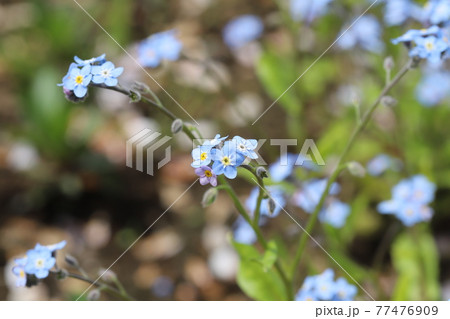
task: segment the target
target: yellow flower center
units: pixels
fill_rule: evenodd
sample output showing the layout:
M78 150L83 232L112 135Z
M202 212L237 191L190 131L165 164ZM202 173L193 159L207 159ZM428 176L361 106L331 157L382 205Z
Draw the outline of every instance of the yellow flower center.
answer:
M22 269L19 274L20 277L23 278L25 277L25 273Z
M36 267L40 268L44 266L44 261L43 259L39 259L37 260L36 261Z
M82 84L83 83L84 77L80 75L75 78L75 82L78 84Z
M407 209L406 211L406 215L411 216L415 213L414 212L412 209Z
M425 46L427 50L431 51L434 47L433 43L429 42L425 44Z
M211 171L207 170L206 172L205 170L205 176L208 177L212 177L212 175Z
M230 165L230 161L229 157L225 156L222 158L222 163L225 167L226 166Z
M206 160L207 158L208 157L206 152L202 152L204 153L201 153L200 158L202 161Z

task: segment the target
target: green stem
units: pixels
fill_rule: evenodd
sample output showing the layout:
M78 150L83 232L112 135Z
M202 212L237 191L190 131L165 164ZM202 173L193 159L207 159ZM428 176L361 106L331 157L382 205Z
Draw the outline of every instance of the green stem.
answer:
M386 84L379 96L366 112L354 130L349 140L336 165L336 166L327 182L325 189L320 198L319 202L310 218L309 219L304 232L300 238L300 240L291 271L292 282L295 283L295 276L309 238L309 235L312 231L317 221L318 215L322 208L331 186L336 180L342 169L342 165L344 160L352 148L358 136L366 126L370 120L374 111L380 103L383 97L387 95L390 90L394 87L413 66L413 61L409 60L407 64L400 70L393 80Z
M86 282L97 287L102 290L120 299L128 301L134 301L135 299L130 296L125 290L121 291L118 290L106 284L97 281L97 282L90 279L77 274L71 273L70 272L66 275L71 278Z
M154 101L144 96L141 96L141 100L147 103L156 107L168 117L172 120L176 120L177 118L171 111L166 108L152 91L149 91L151 95L156 99ZM133 97L135 93L132 91L119 86L110 87L103 85L93 85L98 87L115 91L121 93L130 97ZM194 141L196 139L188 125L185 123L183 123L183 131L190 139Z
M265 250L269 247L267 242L263 236L261 230L256 223L254 224L249 215L243 206L234 190L223 176L219 176L219 183L224 186L226 191L233 201L236 208L240 214L247 222L251 226L255 233L257 237L258 241ZM280 263L278 259L274 266L281 278L285 287L286 293L289 300L293 300L293 294L292 287L287 277L287 276Z

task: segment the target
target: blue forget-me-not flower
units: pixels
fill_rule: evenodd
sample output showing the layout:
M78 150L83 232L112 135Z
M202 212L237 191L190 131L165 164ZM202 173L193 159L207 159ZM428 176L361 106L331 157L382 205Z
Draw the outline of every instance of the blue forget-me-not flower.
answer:
M383 50L384 46L383 42L381 40L381 27L379 23L375 17L371 15L366 15L359 18L354 24L351 28L345 27L342 31L340 37L337 42L337 44L341 49L348 50L358 46L368 51L379 53Z
M258 17L254 15L243 15L234 19L227 23L223 30L223 38L226 45L232 49L238 49L248 43L259 38L263 34L264 26L262 20Z
M117 79L123 72L123 67L116 68L112 62L108 61L100 65L96 65L92 66L91 72L93 76L92 82L96 84L104 84L108 86L115 86L119 83Z
M353 300L357 293L357 288L353 285L349 284L345 279L341 277L334 281L334 271L331 269L327 269L321 274L313 276L309 276L305 279L301 288L295 296L295 301L348 301Z
M377 207L378 211L383 214L392 214L402 221L404 225L409 227L417 223L430 220L433 214L433 209L427 206L429 204L434 200L436 186L423 175L416 175L410 178L402 180L392 188L392 199L380 203Z
M159 66L162 60L175 61L179 59L183 45L176 36L176 30L170 30L154 34L139 43L138 48L138 61L145 67L154 68Z

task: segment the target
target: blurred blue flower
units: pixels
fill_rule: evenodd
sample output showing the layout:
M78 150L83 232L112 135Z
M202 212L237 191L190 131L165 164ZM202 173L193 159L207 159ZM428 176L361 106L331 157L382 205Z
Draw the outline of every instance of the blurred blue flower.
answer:
M384 17L385 22L390 26L399 25L403 23L411 16L412 12L416 9L416 5L410 0L386 0L386 3Z
M92 66L91 72L93 76L92 82L96 84L104 84L108 86L116 86L118 83L117 77L119 77L123 72L123 67L116 68L112 62L107 61L101 65Z
M341 228L344 226L348 216L350 213L351 209L349 205L338 200L334 199L329 201L323 210L320 212L319 217L320 221L324 222L331 225L336 228Z
M25 266L27 262L27 257L23 257L23 258L14 259L15 265L12 269L13 274L17 277L16 282L16 286L19 287L24 287L26 286L27 278L25 270Z
M235 222L233 226L234 229L233 234L234 240L239 243L246 244L250 245L256 242L257 238L256 234L253 229L250 225L243 217L239 216L237 220Z
M227 23L223 30L223 38L228 47L232 49L237 49L254 40L258 39L263 34L264 26L262 20L258 17L254 15L243 15L236 18Z
M339 278L336 280L335 287L336 292L335 299L335 300L340 301L353 301L357 293L357 287L353 285L349 284L345 278Z
M39 279L46 278L49 274L49 270L56 264L56 259L52 256L52 252L47 247L37 244L33 250L29 250L26 255L27 255L27 262L24 268L26 273L31 275L35 275Z
M381 40L381 27L379 23L375 17L371 15L366 15L361 17L356 21L352 27L346 27L341 31L340 38L338 38L337 44L341 49L348 50L352 49L358 45L365 50L377 53L379 53L383 50L384 46L383 42Z
M312 213L319 202L320 198L325 190L327 182L327 179L314 179L304 183L302 189L297 192L294 197L294 204L299 207L302 208L305 212ZM337 183L333 183L329 191L329 195L335 195L339 193L340 187Z
M328 8L328 4L334 0L316 0L312 1L298 0L290 0L290 11L293 21L304 21L309 24L318 17L326 14Z
M160 298L166 298L172 295L172 294L174 290L174 284L172 279L166 276L158 276L154 281L151 287L151 290L154 295Z
M222 149L215 149L211 152L214 162L212 167L214 174L219 175L223 174L230 179L234 179L237 175L237 167L241 165L246 158L237 152L237 144L233 141L226 141Z
M329 301L348 301L353 300L357 293L357 288L349 283L343 278L338 278L335 283L334 278L334 273L332 269L327 269L321 274L314 276L308 276L305 280L301 288L295 296L295 300L299 301L302 300L309 300L316 301L314 300Z
M106 61L105 56L106 58L106 54L102 54L101 56L95 57L87 60L83 60L76 56L74 57L74 61L76 62L78 66L82 67L87 65L102 64Z
M279 159L275 162L269 166L269 172L271 179L275 182L280 182L284 180L291 175L294 169L295 163L297 159L297 155L290 153L286 153L281 155Z
M206 166L211 163L212 157L211 153L212 147L211 145L200 145L192 151L191 154L193 158L193 163L191 163L191 167L198 168L202 166Z
M400 169L401 163L398 159L392 157L386 154L379 154L370 160L367 164L367 170L370 175L375 176L379 176L389 169L392 169L396 171Z
M392 188L392 199L390 200L381 202L377 207L378 211L383 214L393 214L402 221L404 225L408 227L421 222L430 220L433 214L433 210L429 207L427 205L433 201L435 196L436 186L432 183L423 175L416 175L410 178L402 180Z
M258 144L257 140L253 139L250 139L246 140L239 136L235 136L232 140L236 143L237 147L237 152L246 157L251 158L249 159L254 159L258 158L258 157L257 153L253 150L255 150Z
M270 211L269 204L269 198L263 198L261 202L260 212L261 216L274 217L278 216L280 212L286 204L286 201L284 195L284 191L280 187L274 186L267 186L266 188L269 193L270 197L275 203L275 208L273 212ZM251 192L245 203L246 208L250 211L250 215L253 215L256 209L257 200L259 193L260 187L255 187Z
M154 68L160 65L161 61L165 59L172 61L178 60L182 49L182 43L177 39L175 30L170 30L154 34L139 43L138 48L138 62L145 67Z
M447 23L450 19L450 1L446 0L431 0L426 3L422 10L421 14L421 18L420 20L424 23L432 24L435 25L443 23Z
M420 103L427 107L431 107L436 105L449 96L450 88L450 73L445 71L441 71L441 72L433 70L433 72L427 72L423 77L416 88L416 97Z
M291 176L296 166L300 166L306 169L311 170L317 170L316 164L311 161L307 159L303 156L290 153L285 153L280 156L276 162L272 163L269 167L269 173L272 181L276 182L280 182Z
M308 213L313 213L320 200L320 198L324 192L326 187L327 181L326 179L322 179L318 180L312 180L305 183L302 188L295 193L293 201L295 205L301 208ZM319 219L323 222L331 225L336 228L340 228L344 226L347 218L349 216L351 209L349 205L342 202L333 197L326 198L326 200L322 209L319 213ZM329 195L336 195L340 192L340 187L337 183L333 183L329 191Z
M81 70L77 67L71 69L69 76L65 78L62 86L68 90L73 91L76 97L81 98L85 96L87 92L87 88L90 83L92 78L91 69L91 65L87 64Z

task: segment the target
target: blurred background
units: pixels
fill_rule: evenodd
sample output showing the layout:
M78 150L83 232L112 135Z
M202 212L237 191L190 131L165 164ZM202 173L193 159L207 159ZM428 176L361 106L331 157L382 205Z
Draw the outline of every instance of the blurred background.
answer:
M74 300L88 285L71 279L61 281L51 278L31 289L16 288L11 270L12 260L38 243L51 244L65 239L68 243L64 251L76 257L93 278L100 269L107 267L197 179L191 167L191 142L177 134L172 142L172 161L152 177L125 166L125 141L134 134L147 127L171 136L169 119L144 104L132 103L117 92L91 89L86 102L79 104L69 103L56 83L60 83L75 55L85 59L107 53L107 59L126 69L119 81L127 86L137 80L148 84L172 112L187 120L186 114L144 73L140 67L71 0L1 1L0 8L0 300ZM355 124L355 102L366 108L376 97L384 84L383 60L389 55L394 58L396 71L407 61L406 49L390 44L390 39L406 32L405 26L386 27L383 23L383 7L377 6L369 11L383 26L380 38L384 45L376 53L356 46L349 51L333 47L254 127L253 122L335 40L341 30L369 6L365 1L345 0L331 6L328 13L310 23L295 21L289 13L287 1L263 0L129 0L79 0L80 4L134 57L138 42L157 32L175 28L184 47L179 61L165 63L149 72L199 123L204 136L212 137L216 134L254 138L294 138L300 141L298 147L290 147L290 152L299 152L304 139L313 138L327 164L320 174L325 175L343 148ZM395 298L420 299L450 298L450 139L448 99L442 99L432 108L419 101L416 91L425 71L416 70L391 92L398 101L396 108L380 107L349 157L364 164L379 153L388 153L402 162L402 170L388 172L381 177L368 176L358 179L345 172L339 180L343 188L340 197L352 205L352 212L345 226L338 231L326 228L316 234L320 242L327 236L329 251L372 292L378 289L380 299L391 299L399 274L388 248L402 228L398 221L376 213L376 204L390 197L390 190L400 179L419 173L426 175L438 185L434 219L424 227L431 236L431 263L418 270L417 278L427 278L412 296L407 286ZM239 258L228 242L237 213L228 197L221 193L213 205L204 210L200 204L205 188L195 184L113 268L131 295L141 300L248 300L235 283ZM222 28L233 18L250 12L263 20L265 29L262 38L236 50L230 50L222 40ZM301 230L282 212L263 231L286 244L286 255L292 250ZM323 269L330 262L319 249L311 247L308 257L308 268ZM265 144L260 153L267 162L275 162L280 149ZM244 201L253 185L242 180L232 182ZM298 208L288 206L290 212L304 222L308 216ZM305 179L316 173L298 172ZM412 267L416 267L415 256L409 256Z

